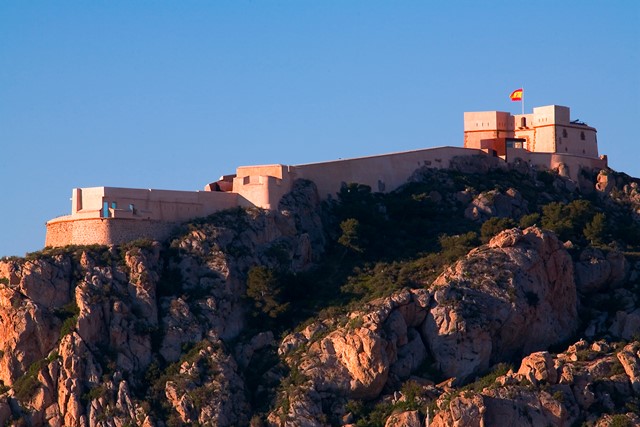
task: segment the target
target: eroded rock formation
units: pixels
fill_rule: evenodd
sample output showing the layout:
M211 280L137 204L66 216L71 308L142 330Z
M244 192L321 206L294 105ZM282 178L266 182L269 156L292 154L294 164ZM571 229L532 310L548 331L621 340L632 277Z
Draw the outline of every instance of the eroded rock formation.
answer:
M456 260L432 275L433 259L425 257L415 271L389 263L392 288L381 297L350 301L351 306L310 308L286 327L269 329L276 321L263 312L259 318L246 288L250 270L259 266L293 280L318 264L328 247L338 265L350 256L345 247L337 246L339 225L332 223L331 210L320 205L312 183L296 182L293 192L283 198L278 211L233 210L186 225L168 242L137 242L119 247L69 247L0 263L0 423L36 426L174 426L178 425L257 426L401 425L432 426L555 425L637 425L640 400L640 259L619 240L595 247L583 241L563 242L552 232L536 226L503 230L486 244L457 254ZM472 188L464 178L442 171L420 170L414 178L417 190L400 209L409 209L431 226L449 214L478 228L481 221L494 216L519 217L538 209L530 198L535 192L537 204L566 200L570 186L561 176L540 176L525 163L512 166L522 179L531 179L530 187ZM624 222L631 237L640 213L637 183L617 174L604 172L590 181L585 173L579 191L590 183L599 208L617 222ZM386 221L393 213L376 196L366 193L373 205L365 205L354 195L356 210ZM492 164L458 163L459 173L491 172ZM358 253L361 268L368 268L370 254ZM295 290L302 299L309 289ZM324 278L339 277L331 271Z

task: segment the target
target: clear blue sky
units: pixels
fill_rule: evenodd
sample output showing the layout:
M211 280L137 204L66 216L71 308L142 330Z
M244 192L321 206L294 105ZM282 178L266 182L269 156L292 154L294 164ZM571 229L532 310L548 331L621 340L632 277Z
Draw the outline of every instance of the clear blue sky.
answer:
M509 101L509 92L524 85L526 107L556 104L572 107L572 116L597 127L600 151L609 155L611 167L639 177L640 71L640 2L634 1L329 1L30 1L0 0L0 255L19 255L43 248L46 219L69 213L72 187L111 186L195 190L242 165L274 163L296 164L445 145L461 146L463 111L497 110L519 112L521 104Z

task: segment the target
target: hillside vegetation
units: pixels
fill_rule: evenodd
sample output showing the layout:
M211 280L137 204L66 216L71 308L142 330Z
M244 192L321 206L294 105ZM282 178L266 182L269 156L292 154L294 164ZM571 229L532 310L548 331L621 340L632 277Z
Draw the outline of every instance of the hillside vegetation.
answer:
M234 209L186 223L167 242L137 241L117 247L95 246L56 248L0 261L0 423L13 425L92 426L244 426L425 426L427 416L434 426L524 425L591 426L639 425L640 404L640 194L637 179L612 171L582 171L579 183L517 163L508 169L491 168L480 159L463 161L448 171L420 168L403 187L384 195L356 183L345 185L333 199L320 202L313 182L298 181L276 211Z

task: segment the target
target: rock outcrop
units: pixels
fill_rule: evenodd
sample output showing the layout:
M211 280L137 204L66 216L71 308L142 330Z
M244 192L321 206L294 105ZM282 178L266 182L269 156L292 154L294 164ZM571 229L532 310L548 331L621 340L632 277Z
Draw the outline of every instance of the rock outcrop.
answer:
M297 182L292 193L283 198L281 212L238 210L223 212L181 231L165 248L158 242L138 242L120 247L85 247L47 250L29 259L0 261L0 306L0 378L5 386L12 386L5 406L0 400L0 424L23 418L29 425L102 426L134 424L150 426L161 420L149 405L160 407L169 418L177 422L226 426L247 425L250 418L244 382L233 355L219 340L235 338L244 328L245 304L243 300L247 270L254 265L286 265L290 271L301 271L313 264L324 250L324 235L315 186L308 182ZM158 368L180 362L176 372L162 377ZM262 344L257 342L248 352L260 350ZM195 345L197 349L185 354L185 349ZM161 379L162 387L153 383Z
M553 356L546 352L534 353L523 359L521 369L516 373L510 372L493 380L480 389L451 394L444 394L437 400L438 409L431 426L455 426L465 427L485 425L509 425L528 426L549 425L558 426L571 425L583 419L592 425L608 425L614 419L609 415L599 416L597 412L591 412L591 407L599 407L615 413L620 425L636 425L638 419L628 405L637 403L638 391L631 388L636 374L638 342L632 343L617 351L604 342L589 343L582 341L570 347L567 352ZM626 361L621 365L618 359Z
M287 400L291 402L294 398L307 402L306 413L319 412L327 403L322 395L343 396L348 399L373 399L386 388L392 389L406 380L430 357L446 377L457 377L459 382L472 375L485 371L492 365L538 349L543 349L570 336L577 326L577 300L571 258L554 235L534 227L523 231L516 229L505 231L452 266L436 280L430 289L405 290L384 299L373 301L364 310L350 313L345 324L334 329L317 340L309 330L330 331L332 324L314 325L305 332L290 335L284 339L280 350L290 365L304 380L302 385L288 392ZM274 420L297 419L299 415L289 409L287 413L273 413L271 417L275 424L284 425ZM555 378L555 374L542 370L528 375L534 378ZM540 363L532 360L532 369L538 369ZM522 334L523 329L530 330L531 334Z
M524 215L529 213L528 208L528 203L517 190L513 188L509 188L504 193L497 190L493 190L481 193L474 198L465 210L465 216L470 219L478 221L484 221L491 217L510 218L514 218L518 219Z
M582 171L577 184L563 177L567 168L561 165L556 173L537 171L524 161L507 166L485 156L481 159L455 159L451 171L420 168L407 185L390 195L375 194L364 186L346 186L336 199L321 204L312 183L298 180L275 212L249 208L224 211L185 225L167 242L139 241L117 247L90 246L49 249L26 257L0 260L0 423L6 425L92 427L203 425L268 427L384 425L390 426L591 425L639 425L640 391L640 259L636 253L640 245L640 197L637 180L612 172ZM538 222L556 230L567 242L536 226L504 230L477 248L481 222L498 216L516 219L531 212L525 223ZM343 245L339 232L358 241L362 247ZM268 297L283 310L263 310ZM254 272L267 272L261 283L252 282ZM340 228L348 220L359 227ZM591 191L592 197L572 203ZM553 212L542 209L554 201Z
M554 234L532 227L523 231L516 229L508 230L493 238L488 244L473 251L446 271L434 282L433 297L437 305L431 309L422 328L431 352L445 375L463 378L476 372L485 370L498 361L546 348L571 336L578 326L577 299L571 258ZM529 333L521 334L525 328Z

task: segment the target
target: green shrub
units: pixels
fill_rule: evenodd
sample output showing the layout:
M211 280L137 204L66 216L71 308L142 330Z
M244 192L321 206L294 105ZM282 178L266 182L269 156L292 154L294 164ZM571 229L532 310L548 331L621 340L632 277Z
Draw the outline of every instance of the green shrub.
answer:
M506 218L492 217L483 223L481 227L481 240L486 243L493 237L502 231L511 228L515 227L515 222L510 218Z
M569 219L564 208L564 205L558 202L553 202L544 206L541 224L543 228L553 231L563 239L567 238L572 228L572 224Z
M466 255L468 252L479 244L478 235L474 232L468 232L464 234L450 236L448 235L441 235L439 241L441 248L440 255L445 262L451 262L455 261L462 256Z
M67 304L54 310L54 313L59 319L64 320L70 317L79 316L80 310L75 300L73 300Z
M60 338L61 338L69 334L75 329L77 321L79 316L80 310L75 301L73 300L65 305L54 310L54 314L63 321L60 332Z
M23 375L14 382L13 387L14 392L17 399L23 402L28 401L35 393L40 384L37 378L39 371L48 365L47 359L43 359L32 363L25 374Z
M506 374L509 370L513 368L512 365L505 363L500 363L493 368L489 373L473 382L467 385L460 390L465 391L472 390L480 393L485 388L493 386L495 383L497 378Z
M265 314L271 318L276 318L288 310L289 304L281 300L282 287L275 272L268 268L261 266L253 267L249 270L247 280L247 296L253 300L255 310L254 315Z
M362 235L362 228L359 221L353 218L349 218L341 222L340 226L342 233L337 242L356 253L360 253L364 252L364 243Z
M525 215L521 217L518 226L522 229L523 229L536 225L540 220L540 214L538 213L530 213L532 214Z
M611 420L609 424L609 427L633 427L633 423L630 418L623 414L617 414L612 416L611 415Z
M555 232L563 240L581 240L584 236L583 232L588 223L592 222L594 217L594 208L590 201L579 199L571 202L565 206L559 202L552 202L542 207L543 214L541 223L543 227ZM598 232L594 227L593 231Z
M87 402L90 402L96 399L102 398L106 398L107 396L108 390L105 385L99 385L92 388L82 396L82 399Z
M60 331L60 338L72 333L75 329L78 318L77 316L73 316L63 321Z
M604 213L598 213L594 215L592 220L586 224L583 230L583 234L586 239L589 240L592 245L600 245L604 242L605 238L606 224L606 217Z

